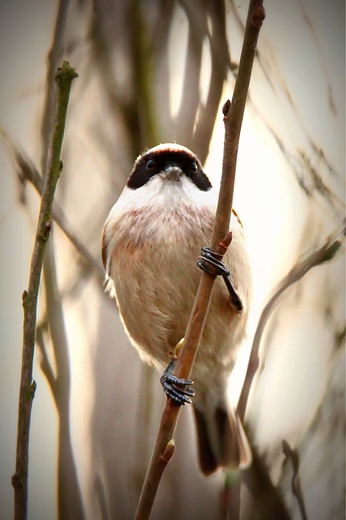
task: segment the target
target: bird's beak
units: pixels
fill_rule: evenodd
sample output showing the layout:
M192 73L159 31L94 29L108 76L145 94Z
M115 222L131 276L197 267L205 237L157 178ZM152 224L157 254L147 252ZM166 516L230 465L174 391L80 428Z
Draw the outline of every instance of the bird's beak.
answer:
M162 171L161 175L164 180L173 181L173 182L177 182L179 181L182 174L182 170L175 164L173 163L166 167L166 169Z

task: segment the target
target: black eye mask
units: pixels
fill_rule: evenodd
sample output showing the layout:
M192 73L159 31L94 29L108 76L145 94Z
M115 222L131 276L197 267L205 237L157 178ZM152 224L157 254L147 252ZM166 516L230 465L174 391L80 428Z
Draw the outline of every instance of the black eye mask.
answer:
M132 189L137 189L143 186L154 176L165 170L168 166L173 165L180 168L183 173L193 182L199 190L206 191L212 187L212 186L207 176L204 172L200 163L193 153L184 150L171 148L171 149L164 148L161 150L156 148L154 152L150 150L138 158L135 163L132 171L127 183L127 186Z

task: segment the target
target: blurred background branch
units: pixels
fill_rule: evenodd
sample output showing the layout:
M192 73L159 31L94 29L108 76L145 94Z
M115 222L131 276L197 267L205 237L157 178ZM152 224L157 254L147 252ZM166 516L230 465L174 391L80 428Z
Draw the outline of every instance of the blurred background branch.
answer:
M284 293L294 284L303 278L312 268L332 260L339 250L345 237L345 233L346 227L335 232L325 240L321 247L316 250L307 253L294 265L283 279L279 282L278 287L265 306L260 316L254 336L247 370L244 382L237 407L238 416L243 420L245 416L246 408L253 380L260 363L259 354L261 339L268 321L271 315Z

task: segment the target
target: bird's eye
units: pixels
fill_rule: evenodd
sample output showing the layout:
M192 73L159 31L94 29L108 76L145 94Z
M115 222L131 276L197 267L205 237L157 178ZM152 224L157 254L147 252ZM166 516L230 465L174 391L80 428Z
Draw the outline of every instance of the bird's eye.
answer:
M196 161L193 161L191 164L191 169L193 173L196 173L198 169L198 167Z
M147 170L151 170L153 169L155 165L155 161L153 159L149 159L146 164L146 166Z

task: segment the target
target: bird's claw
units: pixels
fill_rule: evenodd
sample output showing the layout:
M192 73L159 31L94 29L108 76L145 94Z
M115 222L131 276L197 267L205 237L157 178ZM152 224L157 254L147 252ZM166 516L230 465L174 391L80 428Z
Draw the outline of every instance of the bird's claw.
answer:
M190 398L196 394L192 388L184 388L193 384L193 381L180 378L177 377L171 373L174 368L175 360L173 360L168 366L164 372L160 379L161 384L165 393L169 397L175 402L180 405L191 404L192 402Z
M228 290L230 297L230 304L237 312L241 312L243 309L243 304L230 279L230 271L220 259L222 255L213 251L208 247L204 246L201 251L201 255L200 259L197 263L198 267L203 270L207 272L212 276L222 276ZM214 271L210 271L210 265L214 267Z

